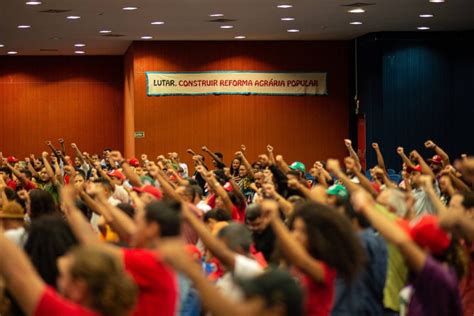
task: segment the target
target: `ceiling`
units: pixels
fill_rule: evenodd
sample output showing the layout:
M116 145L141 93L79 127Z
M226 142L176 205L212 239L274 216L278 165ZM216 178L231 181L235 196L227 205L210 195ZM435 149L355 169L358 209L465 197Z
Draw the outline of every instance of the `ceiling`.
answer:
M251 0L43 0L41 5L32 6L24 4L27 0L0 0L0 47L0 55L6 55L8 51L18 51L17 56L26 55L74 55L76 50L83 50L88 55L122 55L133 40L141 40L141 36L152 36L154 40L243 40L233 38L240 35L246 36L245 40L338 40L351 39L370 32L387 31L417 31L418 26L429 26L431 31L474 30L474 0L447 0L443 3L431 3L427 0ZM343 6L359 2L374 3L374 5L362 6L367 12L361 14L347 13L352 7ZM224 18L236 20L228 23L210 22L212 13L222 13ZM99 33L100 30L109 30L122 37L106 37ZM71 10L67 12L53 13L39 13L44 10ZM293 4L292 8L285 9L277 8L278 4ZM137 6L138 10L130 11L121 10L127 6ZM434 14L433 18L420 18L419 14ZM18 29L17 25L31 25L30 29ZM84 48L74 48L75 43L87 44ZM220 25L233 25L233 29L221 29ZM81 18L76 20L70 20L65 17L73 15ZM150 25L154 21L164 21L163 25ZM281 21L285 17L293 17L295 21ZM298 29L300 32L288 33L287 29ZM362 22L362 25L350 25L354 21Z

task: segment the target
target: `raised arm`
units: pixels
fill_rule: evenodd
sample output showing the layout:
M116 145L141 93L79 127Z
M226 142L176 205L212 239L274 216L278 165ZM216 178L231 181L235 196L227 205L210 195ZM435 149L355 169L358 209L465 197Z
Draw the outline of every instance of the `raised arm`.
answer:
M432 170L429 166L421 156L416 150L413 150L410 155L412 155L413 156L415 160L417 160L421 168L421 171L423 174L431 176L433 178L435 178L435 175Z
M59 183L53 170L48 160L48 154L47 152L43 152L42 154L43 164L50 179L50 182L54 185L59 185Z
M406 155L404 152L404 148L402 147L398 147L397 149L397 153L401 158L403 162L404 163L405 163L407 167L414 168L415 166Z
M203 177L210 187L213 189L217 196L221 198L225 208L229 213L230 215L232 214L233 204L228 194L222 186L216 179L212 173L211 172L207 172L202 166L198 166L198 171Z
M213 159L217 162L218 166L219 164L225 166L224 162L220 160L220 159L214 152L210 150L205 146L203 146L202 149L205 152Z
M384 172L384 173L388 174L386 169L384 159L379 146L378 143L374 143L376 142L372 143L372 146L376 154L377 159L377 163L378 167L382 169Z
M46 286L35 270L24 252L10 241L5 238L2 228L0 228L0 278L4 279L8 289L20 306L26 315L33 315L44 291L46 290Z
M64 143L65 143L63 138L59 138L58 141L60 145L62 154L65 156L66 156L66 149ZM65 162L64 159L63 161Z
M313 258L300 243L296 241L296 239L292 237L290 232L281 219L279 215L278 204L271 200L264 200L261 205L263 213L270 218L270 223L277 238L281 249L286 258L298 268L317 282L324 282L324 270L321 262Z
M187 221L202 241L208 250L216 257L226 266L231 270L233 270L235 266L235 260L236 254L232 251L220 240L212 235L211 233L205 226L189 209L186 203L182 203L182 211L183 219Z
M447 153L440 147L435 144L432 140L429 140L424 143L424 144L426 148L434 150L438 156L439 155L442 159L442 163L443 167L450 165L450 159Z
M360 170L362 170L362 168L359 157L355 151L352 146L352 141L349 139L344 139L344 142L347 149L350 155L350 157L354 159L356 167L357 168Z
M53 153L60 159L65 163L66 163L65 158L61 151L57 150L53 145L51 141L46 141L46 145L51 149L52 153Z
M276 163L273 151L274 150L273 146L269 145L267 145L267 151L269 159L270 164L276 164Z
M282 172L286 174L287 173L291 170L289 167L289 166L284 159L282 155L277 155L275 159L276 163L276 165Z
M343 183L347 190L351 193L356 191L360 188L356 183L352 182L348 176L343 172L341 168L338 160L334 159L329 159L328 158L326 168L331 172Z
M235 153L235 156L241 159L242 164L246 167L248 173L251 178L254 178L254 174L252 166L250 164L246 158L243 152L241 151L239 151Z
M26 165L27 163L27 168L31 173L34 178L38 178L39 176L38 172L35 170L31 162L30 158L26 157L25 159Z
M131 168L127 161L123 159L122 154L118 151L112 151L110 154L111 158L115 161L119 163L119 164L122 168L125 175L133 186L137 187L141 187L143 184L139 177Z
M392 243L401 250L400 251L404 256L409 266L416 272L420 272L424 266L427 258L427 254L417 246L415 242L396 224L390 220L376 209L374 200L363 190L358 190L352 194L352 202L355 209L363 213L373 226L387 241Z
M264 183L263 186L263 190L265 195L269 197L274 199L285 214L285 217L287 217L293 212L294 208L292 203L287 200L276 191L274 186L273 183ZM288 186L293 188L295 189L299 189L300 187L299 188L300 183L296 180L292 179L288 181ZM301 190L306 190L310 191L306 188L301 188Z
M82 165L84 165L86 163L85 158L82 153L78 147L75 143L72 143L71 146L74 150L76 155L76 157L78 157Z
M7 162L6 164L7 166L16 177L17 178L18 178L21 183L25 185L28 181L28 180L25 175L18 170L16 169Z

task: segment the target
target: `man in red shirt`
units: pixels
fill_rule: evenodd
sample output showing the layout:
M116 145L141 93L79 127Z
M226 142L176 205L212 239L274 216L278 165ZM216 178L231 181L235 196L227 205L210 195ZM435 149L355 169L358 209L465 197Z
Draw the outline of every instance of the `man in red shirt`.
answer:
M137 288L120 263L114 256L95 247L83 247L77 248L61 258L59 263L60 275L58 282L63 298L47 286L35 270L24 252L4 237L0 227L0 277L4 279L7 287L26 315L51 316L58 316L62 315L75 316L115 315L124 316L130 313L136 302Z
M74 193L74 187L66 186L61 195L65 205L67 218L77 239L84 244L96 244L105 249L123 262L125 268L133 278L139 289L138 303L133 315L152 315L175 316L178 298L176 277L174 271L165 265L160 256L155 249L162 238L179 236L180 232L179 204L173 204L157 201L144 206L136 193L132 193L136 207L134 221L119 209L111 205L99 189L96 193L96 201L99 209L112 227L124 241L129 241L134 248L130 249L122 249L99 241L98 237L90 228L89 224L80 211L75 207Z

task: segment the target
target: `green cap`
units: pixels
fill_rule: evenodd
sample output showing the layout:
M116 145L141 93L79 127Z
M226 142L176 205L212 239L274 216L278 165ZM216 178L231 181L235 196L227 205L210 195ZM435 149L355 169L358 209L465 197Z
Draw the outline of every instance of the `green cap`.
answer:
M335 184L333 185L327 189L326 193L329 195L334 195L338 196L342 198L347 198L348 196L348 192L346 188L343 185L339 184Z
M292 163L289 167L290 169L295 170L302 171L300 172L305 173L305 165L303 163L296 161Z

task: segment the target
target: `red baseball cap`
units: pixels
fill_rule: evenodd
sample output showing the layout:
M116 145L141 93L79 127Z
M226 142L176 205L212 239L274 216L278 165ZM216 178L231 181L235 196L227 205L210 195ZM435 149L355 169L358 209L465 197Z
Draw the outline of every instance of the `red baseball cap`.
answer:
M435 155L430 159L428 159L428 161L434 164L440 165L442 164L442 160L441 156L437 155Z
M409 174L410 173L413 171L421 172L422 170L420 165L416 165L413 167L407 166L406 170Z
M440 254L444 253L451 243L451 236L441 229L438 224L438 217L431 215L424 215L416 222L410 224L410 234L413 240L420 246L424 248L428 248L432 254Z
M159 200L162 198L162 194L160 190L159 190L155 187L151 185L145 185L141 187L133 187L133 190L139 193L146 193L150 194L155 197Z
M14 163L18 162L18 158L17 160L14 156L10 156L8 157L7 158L7 162L10 163Z
M119 179L123 181L126 178L123 173L118 170L116 170L116 169L108 173L109 176L118 178Z
M132 158L128 160L129 165L133 167L138 167L140 166L139 162L137 158Z

